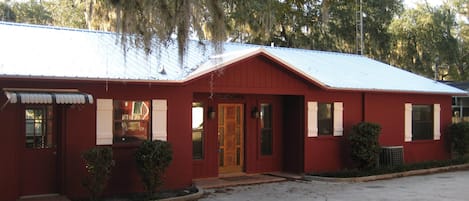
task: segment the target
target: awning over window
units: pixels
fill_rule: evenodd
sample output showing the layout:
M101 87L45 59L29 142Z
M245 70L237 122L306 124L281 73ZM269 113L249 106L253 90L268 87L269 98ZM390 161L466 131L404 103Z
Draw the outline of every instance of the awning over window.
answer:
M93 104L93 98L91 94L83 93L78 91L72 92L67 92L45 91L5 91L5 95L8 97L8 102L12 103L33 104Z

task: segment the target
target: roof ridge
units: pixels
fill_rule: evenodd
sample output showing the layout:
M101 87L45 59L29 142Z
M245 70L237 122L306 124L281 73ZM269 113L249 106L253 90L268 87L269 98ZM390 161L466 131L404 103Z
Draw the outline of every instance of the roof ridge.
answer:
M363 57L368 58L364 55L354 54L353 53L341 52L333 51L319 50L313 49L297 48L289 47L273 46L275 47L269 46L263 46L267 49L282 49L290 51L305 52L313 52L323 54L342 55L346 56L359 57Z
M79 32L88 33L107 34L119 34L118 32L114 32L97 30L92 30L79 28L63 27L50 25L32 24L24 23L8 22L4 21L0 21L0 24L6 25L8 26L19 27L38 28L54 30L69 31Z

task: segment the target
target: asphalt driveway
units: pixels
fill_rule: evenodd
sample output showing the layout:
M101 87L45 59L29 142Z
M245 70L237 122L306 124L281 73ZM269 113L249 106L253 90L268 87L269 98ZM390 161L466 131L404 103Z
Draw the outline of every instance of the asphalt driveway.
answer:
M465 201L469 200L469 171L458 171L420 176L415 176L386 180L357 183L314 181L292 181L255 185L206 190L206 196L199 200L208 201L212 200L223 201L266 201L277 200L300 201L322 200L335 201L362 201L371 200L392 201L396 200L403 201Z

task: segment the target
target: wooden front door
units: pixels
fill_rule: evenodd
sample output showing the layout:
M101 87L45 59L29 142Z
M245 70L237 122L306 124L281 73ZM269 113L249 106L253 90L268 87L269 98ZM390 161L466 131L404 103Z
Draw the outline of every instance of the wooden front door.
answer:
M24 123L23 121L24 130L22 144L23 150L21 178L21 195L33 195L57 193L58 192L57 179L57 139L56 115L53 106L49 105L43 105L39 106L29 106L24 109Z
M234 173L243 171L244 153L244 108L242 104L218 104L218 132L219 154L219 174Z

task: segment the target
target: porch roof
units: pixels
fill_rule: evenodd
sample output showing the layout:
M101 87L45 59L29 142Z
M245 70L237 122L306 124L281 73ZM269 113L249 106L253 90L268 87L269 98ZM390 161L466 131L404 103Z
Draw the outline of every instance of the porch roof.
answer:
M181 83L250 57L263 54L291 71L299 74L314 83L328 89L368 91L380 91L466 95L467 92L363 56L350 54L299 49L274 47L234 43L224 43L224 53L218 55L213 52L210 43L190 40L184 62L180 65L176 43L166 46L154 47L155 51L148 56L140 49L130 47L125 53L122 47L117 41L118 35L114 33L12 23L0 22L0 70L0 77L34 78L92 80L105 80L149 82L170 82Z
M43 89L13 89L7 88L3 89L4 93L7 98L7 103L37 104L93 104L93 96L90 94L84 93L77 90L65 90Z

